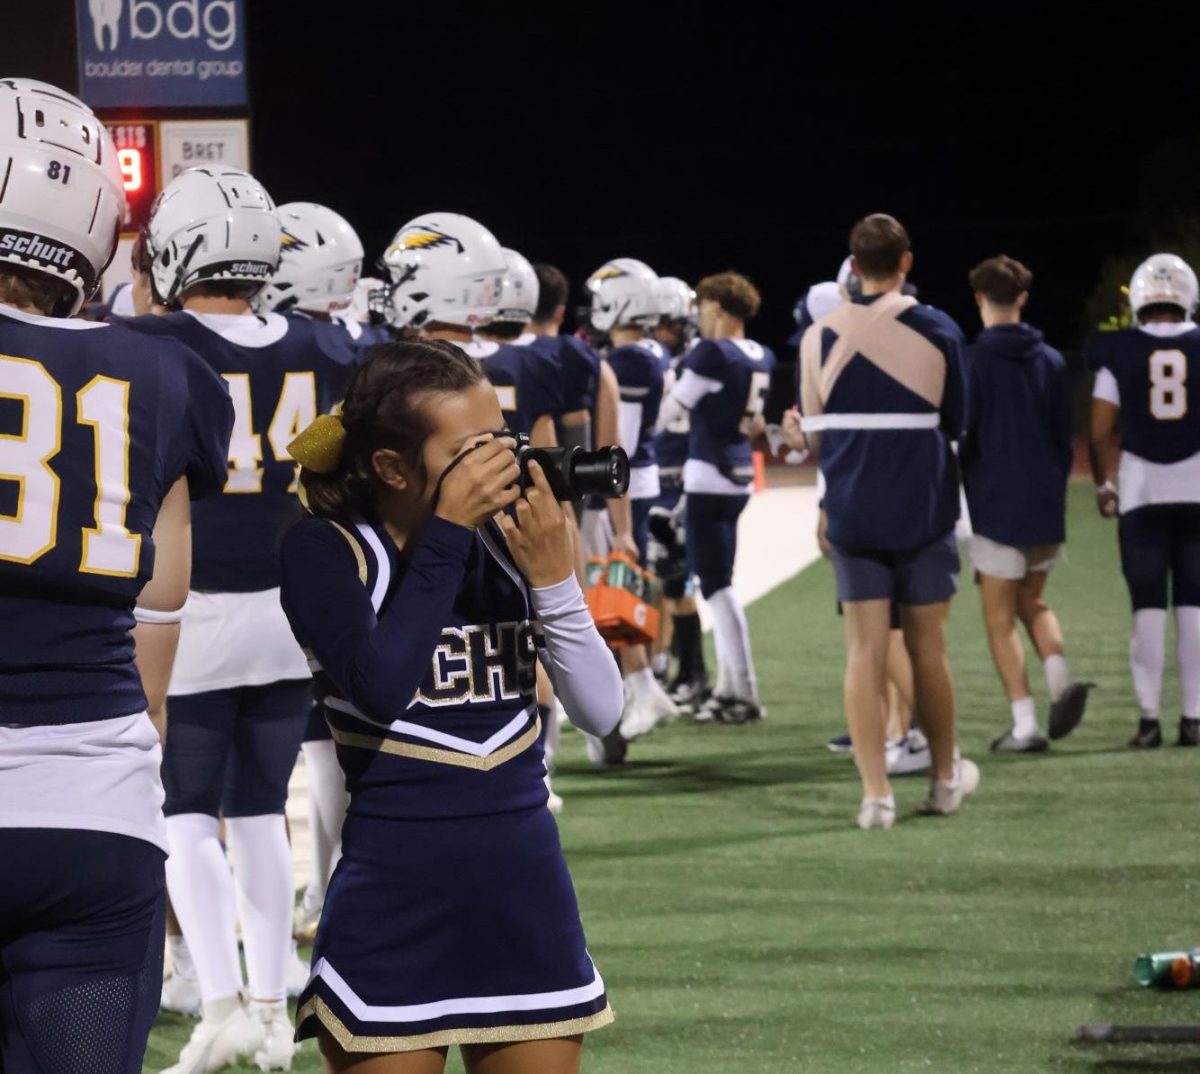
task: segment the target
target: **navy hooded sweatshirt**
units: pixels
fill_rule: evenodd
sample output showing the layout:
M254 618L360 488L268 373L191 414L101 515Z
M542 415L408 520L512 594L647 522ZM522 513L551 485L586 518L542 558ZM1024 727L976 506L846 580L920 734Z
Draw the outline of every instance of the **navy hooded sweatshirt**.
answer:
M960 449L960 459L973 532L1012 547L1064 542L1066 486L1072 463L1072 409L1068 371L1062 355L1044 342L1041 332L1024 323L997 325L983 330L965 352L968 403L965 434Z

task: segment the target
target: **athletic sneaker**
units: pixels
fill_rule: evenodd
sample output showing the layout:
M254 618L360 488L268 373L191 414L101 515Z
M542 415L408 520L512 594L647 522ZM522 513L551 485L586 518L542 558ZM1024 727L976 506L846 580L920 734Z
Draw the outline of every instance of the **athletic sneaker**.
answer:
M623 764L627 751L627 743L617 728L602 738L583 732L586 753L592 765L598 767L613 766Z
M690 714L703 704L711 694L707 676L701 676L696 678L686 679L676 678L667 688L668 696L682 714Z
M1200 719L1181 717L1179 724L1179 730L1176 745L1180 747L1193 747L1200 746Z
M245 1057L251 1056L264 1046L265 1035L262 1023L251 1017L240 1003L221 1021L203 1019L198 1023L181 1052L178 1062L162 1074L210 1074Z
M1152 749L1161 747L1163 741L1162 737L1160 721L1140 717L1137 731L1127 744L1132 748L1143 749Z
M296 942L293 938L285 968L286 991L288 996L292 998L298 997L306 986L311 975L309 963L299 955Z
M194 976L183 976L175 969L163 982L160 1001L160 1008L194 1018L198 1018L201 1012L201 995L198 979Z
M1018 737L1011 730L991 742L991 752L996 753L1034 753L1043 752L1048 749L1049 743L1047 739L1038 734L1025 737Z
M678 717L680 712L665 691L655 682L652 688L635 693L627 692L625 708L620 723L620 734L627 741L632 741L653 731L659 724L667 722Z
M714 695L697 711L701 714L707 714L709 720L725 724L744 724L761 720L766 716L766 709L754 700L731 697L719 697Z
M294 1040L295 1028L285 1006L261 1009L255 1012L262 1026L262 1043L254 1054L254 1061L261 1071L290 1070L297 1046Z
M892 795L880 798L867 798L862 801L856 818L856 822L859 828L864 830L881 829L891 829L895 823L896 815L895 799Z
M927 742L921 732L913 731L896 741L886 743L886 766L889 775L901 776L927 772L932 764L931 752Z
M957 812L966 798L974 792L978 786L980 775L977 765L968 759L963 759L955 763L955 779L952 783L936 780L932 780L929 794L922 808L922 814L948 816Z
M851 736L847 733L830 738L826 745L830 752L837 754L851 754L853 749Z
M1049 739L1056 741L1065 737L1079 725L1085 713L1089 690L1095 684L1087 682L1072 682L1064 691L1058 700L1052 703L1048 723Z

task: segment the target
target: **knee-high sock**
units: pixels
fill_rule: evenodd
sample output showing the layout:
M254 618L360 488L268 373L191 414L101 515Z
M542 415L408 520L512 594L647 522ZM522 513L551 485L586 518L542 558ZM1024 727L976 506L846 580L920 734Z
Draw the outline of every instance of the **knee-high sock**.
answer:
M1177 631L1177 651L1182 703L1182 714L1189 718L1200 718L1200 606L1184 606L1175 608Z
M743 610L731 587L726 587L709 596L708 600L713 612L716 635L717 657L720 673L728 678L727 685L734 696L750 700L757 700L757 691L748 626Z
M192 956L205 1004L237 996L243 986L235 927L234 885L228 862L219 840L217 818L195 813L169 816L166 821L170 853L166 866L167 885L176 915Z
M336 757L336 748L332 740L316 740L303 743L302 748L308 784L310 827L312 834L312 852L310 877L304 901L311 905L320 905L340 849L341 829L350 797L345 789L345 778Z
M1140 609L1134 613L1134 622L1130 645L1131 669L1135 692L1143 718L1158 719L1159 715L1162 676L1165 657L1165 645L1166 609Z
M286 833L285 818L280 814L226 819L228 837L233 859L235 885L251 1002L278 1003L286 999L286 963L290 948L294 901L291 852Z

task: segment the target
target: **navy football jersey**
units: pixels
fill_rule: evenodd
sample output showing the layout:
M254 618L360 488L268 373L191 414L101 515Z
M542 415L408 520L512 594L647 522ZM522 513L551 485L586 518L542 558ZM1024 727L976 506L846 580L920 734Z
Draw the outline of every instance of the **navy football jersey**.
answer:
M645 339L613 349L606 357L617 379L620 391L622 445L629 451L631 469L655 465L654 432L663 396L666 370L669 366L669 357L665 348L654 340ZM632 442L632 429L636 424L636 446L630 451L625 441Z
M342 319L336 316L332 321L344 329L350 338L352 347L361 355L375 345L393 341L394 337L390 329L384 325L374 325L362 322L355 319Z
M562 399L562 412L568 414L583 411L591 412L595 405L599 375L600 359L595 350L578 337L568 335L552 336L540 335L534 337L528 345L548 355L559 369Z
M713 383L713 390L704 395L692 410L690 418L689 457L711 464L725 476L741 484L748 484L753 475L752 449L748 437L742 430L745 420L761 416L776 360L772 351L752 340L701 340L685 357L682 368Z
M659 432L655 439L655 454L660 470L660 479L671 481L682 480L682 470L688 456L690 433L690 413L685 409L678 417ZM668 396L682 371L684 359L698 341L694 341L682 354L672 357L664 382L664 396Z
M498 396L506 426L510 431L529 433L538 419L544 416L556 416L562 412L562 400L556 372L544 353L527 347L476 339L462 347L481 363Z
M286 450L289 442L321 413L327 412L342 398L356 354L347 332L340 325L295 315L201 315L183 312L161 317L143 317L124 322L136 331L179 339L199 354L228 384L236 415L228 453L229 478L223 494L197 506L193 514L193 590L205 592L258 592L279 586L278 546L284 530L302 514L297 494L297 467Z
M186 347L172 340L148 338L118 325L40 317L0 306L0 723L73 723L129 716L145 709L146 700L134 662L133 607L154 566L153 527L164 496L180 477L187 477L193 498L218 492L225 481L225 460L233 413L226 386Z
M1116 383L1119 394L1121 449L1156 464L1177 463L1200 453L1200 329L1194 325L1178 334L1159 334L1137 328L1097 333L1088 339L1084 352L1089 365L1096 370L1107 370Z
M297 639L320 664L314 683L347 777L353 815L407 819L481 815L535 807L546 801L536 698L534 615L526 585L493 524L473 531L434 517L402 554L377 520L305 518L284 539L282 603Z

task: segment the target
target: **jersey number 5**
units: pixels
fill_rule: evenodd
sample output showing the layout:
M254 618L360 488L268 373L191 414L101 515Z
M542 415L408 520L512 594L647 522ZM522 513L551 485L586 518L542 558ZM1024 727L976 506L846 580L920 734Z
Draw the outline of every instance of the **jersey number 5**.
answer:
M0 559L30 565L54 548L57 542L60 478L49 465L61 448L63 417L62 389L41 363L34 360L0 355L1 382L0 398L15 399L22 408L21 428L17 434L0 434L0 481L17 483L16 511L11 515L0 514ZM98 375L75 395L76 423L93 428L96 494L93 513L96 525L82 529L80 572L120 577L137 576L142 538L125 527L129 496L129 382Z
M234 422L229 449L229 474L225 493L261 493L263 477L263 451L261 435L254 432L250 382L249 373L225 373L224 377L228 385L234 409ZM274 459L279 462L291 462L287 447L293 438L314 421L317 415L316 382L313 372L290 372L286 374L267 434ZM297 491L297 479L293 478L289 491Z
M1178 350L1160 350L1152 353L1149 360L1149 369L1151 385L1150 398L1150 409L1152 416L1159 420L1179 420L1185 416L1188 410L1186 381L1188 368L1186 355Z

